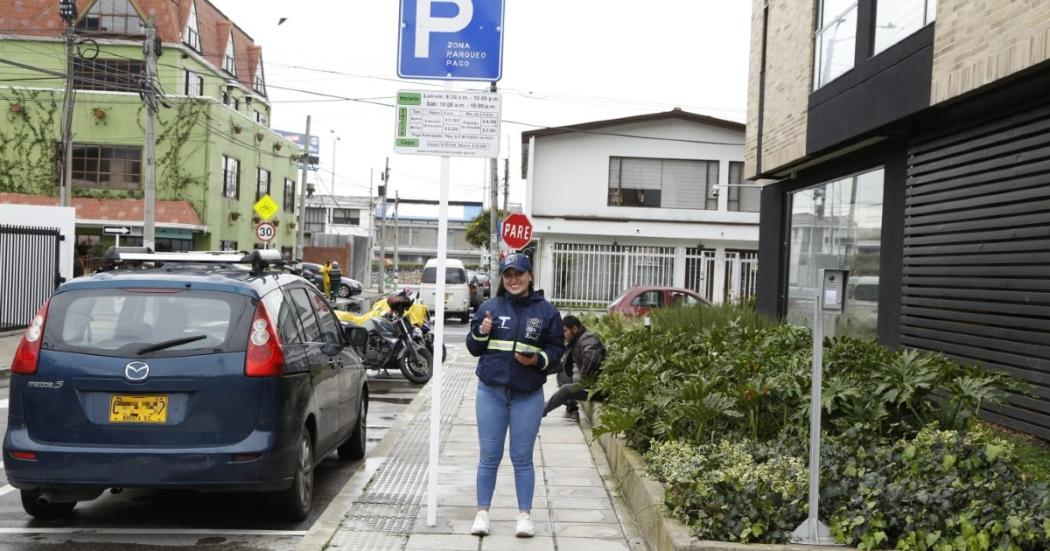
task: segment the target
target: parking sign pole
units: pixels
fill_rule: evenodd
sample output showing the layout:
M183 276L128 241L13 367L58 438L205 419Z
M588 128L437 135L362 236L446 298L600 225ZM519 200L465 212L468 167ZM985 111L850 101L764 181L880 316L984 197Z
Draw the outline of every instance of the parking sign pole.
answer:
M792 533L791 542L810 545L829 545L835 543L827 526L819 520L820 466L822 400L822 366L824 327L823 295L818 288L814 298L812 338L812 358L809 457L809 481L808 514L807 519ZM824 270L821 270L821 281L824 276Z
M441 404L443 380L445 300L447 253L447 241L450 165L450 156L441 156L441 165L438 240L438 263L436 277L436 290L434 299L436 319L433 370L431 385L431 421L429 445L428 493L427 508L427 525L432 527L436 524L440 438ZM453 81L445 81L445 91L453 91Z

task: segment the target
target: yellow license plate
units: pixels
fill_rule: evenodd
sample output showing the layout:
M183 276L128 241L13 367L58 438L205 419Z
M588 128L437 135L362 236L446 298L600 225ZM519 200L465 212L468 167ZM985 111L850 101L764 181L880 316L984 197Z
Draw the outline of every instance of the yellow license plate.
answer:
M167 419L168 395L129 396L123 395L112 395L109 413L109 421L113 423L165 423Z

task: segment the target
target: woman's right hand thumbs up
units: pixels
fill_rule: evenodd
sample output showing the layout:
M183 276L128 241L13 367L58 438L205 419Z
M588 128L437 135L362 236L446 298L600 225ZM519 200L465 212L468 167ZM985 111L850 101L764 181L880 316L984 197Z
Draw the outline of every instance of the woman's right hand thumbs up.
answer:
M485 317L479 327L479 331L481 335L488 335L491 331L493 319L492 315L490 311L485 311Z

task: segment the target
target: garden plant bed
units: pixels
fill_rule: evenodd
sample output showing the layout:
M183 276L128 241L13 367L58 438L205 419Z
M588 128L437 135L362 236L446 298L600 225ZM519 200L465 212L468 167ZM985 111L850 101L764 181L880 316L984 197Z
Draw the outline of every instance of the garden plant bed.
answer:
M778 551L841 551L849 548L842 546L781 545L777 544L746 544L700 540L692 536L687 526L677 520L668 517L664 505L665 486L647 474L646 463L639 453L628 446L625 439L607 433L597 437L619 486L621 493L641 531L643 537L651 551L736 551L745 550ZM581 423L585 429L592 429L600 415L600 402L582 402L581 407Z
M773 544L781 549L812 548L787 546L792 531L807 517L809 389L812 339L809 329L777 323L741 307L704 307L662 311L654 316L650 329L612 316L594 321L591 328L601 335L609 351L599 379L591 385L605 397L593 427L651 544L660 549L742 549L742 544ZM824 341L820 516L838 542L861 549L897 549L909 551L1032 551L1050 549L1050 497L1044 448L1024 442L980 421L982 406L1001 402L1007 391L1026 393L1026 386L1004 374L918 350L890 350L869 339L839 335ZM705 539L728 543L698 543Z

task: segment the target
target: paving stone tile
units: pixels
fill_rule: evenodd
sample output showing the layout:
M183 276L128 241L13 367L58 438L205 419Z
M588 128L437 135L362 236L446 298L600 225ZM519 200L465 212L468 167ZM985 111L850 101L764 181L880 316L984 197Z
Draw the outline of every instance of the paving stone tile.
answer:
M613 509L610 499L590 498L571 498L552 496L550 498L551 508L555 510L562 509Z
M412 534L408 539L408 543L405 547L405 551L477 551L478 547L478 538L469 534Z
M559 537L602 538L616 538L623 539L623 530L618 522L613 524L603 523L576 523L554 522L554 532Z
M614 510L610 509L598 509L594 510L582 509L572 509L558 508L549 513L555 522L606 523L618 523L620 522Z
M575 550L599 549L602 551L633 551L626 542L613 539L585 538L564 537L558 536L558 543L559 549Z
M513 536L492 535L481 539L481 551L555 551L554 540L552 537L517 538Z
M603 498L608 497L608 493L604 487L574 486L549 486L547 491L549 496L583 498Z

